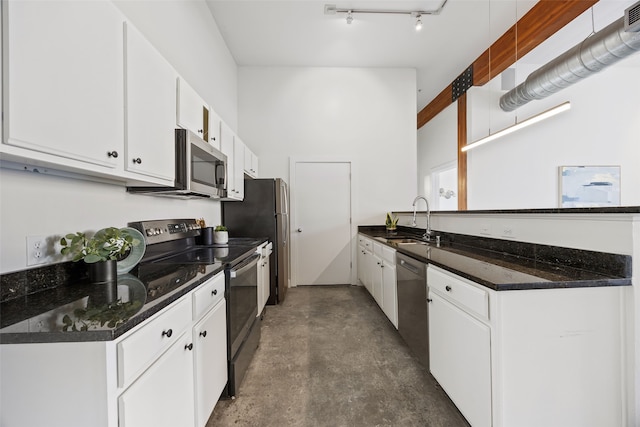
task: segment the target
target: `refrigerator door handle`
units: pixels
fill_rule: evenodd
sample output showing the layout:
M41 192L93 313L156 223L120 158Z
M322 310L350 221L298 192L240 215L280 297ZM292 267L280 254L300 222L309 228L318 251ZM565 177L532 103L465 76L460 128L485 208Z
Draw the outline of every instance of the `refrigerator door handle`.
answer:
M288 215L289 211L289 205L288 201L287 188L285 183L283 182L281 182L281 188L283 196L284 204L283 214Z
M282 240L285 247L287 244L287 237L289 234L289 216L288 218L289 210L289 204L287 190L287 186L284 181L280 181L281 192L282 192L284 204L282 211L283 215L282 214L283 228L282 226L283 233Z

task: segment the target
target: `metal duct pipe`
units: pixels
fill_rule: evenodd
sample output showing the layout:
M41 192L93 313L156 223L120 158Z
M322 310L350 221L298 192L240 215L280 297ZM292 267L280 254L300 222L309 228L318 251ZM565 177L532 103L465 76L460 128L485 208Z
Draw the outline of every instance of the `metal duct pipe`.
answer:
M525 81L505 94L500 99L500 108L505 111L512 111L534 99L543 99L599 71L640 50L640 32L625 32L624 25L624 18L621 18L589 37L582 42L530 74Z

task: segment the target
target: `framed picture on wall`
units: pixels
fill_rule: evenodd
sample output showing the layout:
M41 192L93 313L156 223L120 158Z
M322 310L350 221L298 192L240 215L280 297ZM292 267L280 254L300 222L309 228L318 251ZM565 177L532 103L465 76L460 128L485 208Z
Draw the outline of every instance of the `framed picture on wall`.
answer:
M620 206L621 201L620 196L620 166L560 166L559 169L559 206L563 208L582 207L605 207Z

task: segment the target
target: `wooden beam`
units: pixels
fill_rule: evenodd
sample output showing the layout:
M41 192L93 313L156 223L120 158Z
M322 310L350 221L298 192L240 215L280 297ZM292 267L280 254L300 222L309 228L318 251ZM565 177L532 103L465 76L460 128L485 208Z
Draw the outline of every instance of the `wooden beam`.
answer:
M516 62L516 58L522 57L539 45L560 29L594 5L599 0L540 0L536 5L473 62L474 72L474 86L480 86L486 84L489 80L502 72ZM451 84L418 113L417 124L420 128L452 103L451 96ZM448 103L446 99L445 92L449 92Z
M452 85L449 85L428 105L418 113L417 120L417 128L419 129L425 124L433 118L452 103Z
M467 144L467 95L465 93L457 99L458 107L458 159L457 163L458 185L457 191L458 197L458 211L467 210L467 153L460 150Z
M520 58L533 50L562 28L595 4L598 0L541 0L514 25L505 32L497 41L474 62L474 86L483 85L512 65Z

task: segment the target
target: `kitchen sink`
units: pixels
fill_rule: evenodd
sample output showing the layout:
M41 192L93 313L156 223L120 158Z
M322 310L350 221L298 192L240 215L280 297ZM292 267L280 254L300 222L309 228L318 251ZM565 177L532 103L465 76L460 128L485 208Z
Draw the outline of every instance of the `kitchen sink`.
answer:
M393 237L389 238L385 237L377 237L376 239L390 244L407 245L427 245L428 243L424 241L412 238L402 237Z

